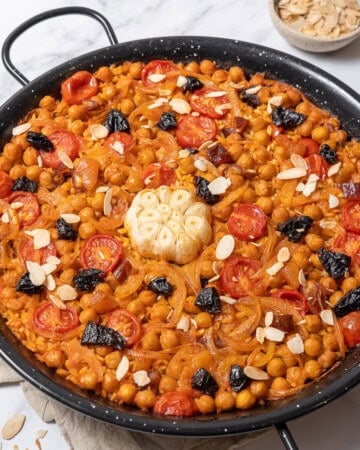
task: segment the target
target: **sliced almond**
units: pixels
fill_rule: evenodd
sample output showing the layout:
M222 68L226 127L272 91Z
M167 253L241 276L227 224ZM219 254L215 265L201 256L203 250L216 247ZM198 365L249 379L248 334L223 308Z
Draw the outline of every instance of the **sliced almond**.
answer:
M338 173L340 169L342 163L340 162L338 162L330 167L327 173L328 177L330 177Z
M46 263L58 265L61 263L61 260L57 257L54 255L49 255L46 260Z
M198 149L199 153L203 153L202 152L207 150L205 149L211 148L212 145L217 145L217 142L215 141L205 141Z
M37 431L36 434L37 439L42 439L47 435L48 431L49 430L41 429Z
M274 106L281 106L283 102L283 97L280 95L276 95L278 96L274 96L269 99L269 103Z
M221 176L217 178L216 178L211 182L209 183L208 188L210 192L214 195L224 194L228 188L231 184L231 180L228 178Z
M253 366L245 366L243 370L245 375L249 378L251 379L260 381L269 379L269 377L268 373L263 370Z
M320 219L319 226L323 229L332 229L336 227L337 226L337 222L335 220L329 219L322 219L321 221Z
M115 376L118 381L122 380L127 373L129 369L130 365L128 358L125 356L123 356L116 370Z
M58 287L56 292L60 299L64 301L68 301L73 300L77 298L77 292L75 288L70 285L66 284L65 284Z
M40 168L44 167L43 166L43 161L40 155L38 155L37 158L37 163Z
M225 103L220 105L215 106L215 108L214 109L217 114L223 115L225 113L223 112L232 108L232 104L230 103Z
M267 311L264 318L265 327L270 327L273 321L274 316L272 311Z
M14 136L18 136L24 133L30 129L31 128L31 124L29 123L24 123L17 126L12 129L12 135Z
M144 370L140 370L136 372L133 375L134 382L140 387L143 387L149 384L151 380L150 379L146 371Z
M173 110L174 111L180 114L189 114L191 111L191 107L189 103L185 100L180 98L173 98L169 103L169 104Z
M307 173L307 170L303 168L294 167L294 168L287 169L279 173L276 178L280 180L287 180L296 179L304 177Z
M308 170L308 166L306 161L301 155L295 154L291 154L290 159L290 160L294 167L301 168L307 170Z
M156 83L163 81L166 77L166 75L165 74L155 73L153 74L151 74L147 77L151 82Z
M303 269L300 269L298 275L298 280L300 285L302 286L306 286L306 280L305 275Z
M265 340L265 332L264 328L260 327L257 327L255 331L255 336L257 341L261 344L263 344Z
M46 276L51 274L52 273L57 269L57 265L56 264L46 263L44 264L41 265L41 266Z
M220 298L220 302L221 301L228 304L233 305L237 303L239 301L235 299L228 296L222 295L218 298Z
M25 205L21 202L19 201L17 202L12 202L10 205L10 207L14 210L16 210L21 208Z
M190 322L193 326L195 330L196 329L198 328L196 320L195 320L191 318L190 317Z
M186 332L189 331L190 323L189 315L188 317L186 314L182 314L181 318L180 319L177 324L176 329L182 330Z
M64 219L67 223L72 224L80 222L80 217L76 214L66 213L64 213L59 216Z
M176 86L181 88L182 87L187 83L187 81L186 77L185 77L181 75L180 75L177 80Z
M107 192L110 188L111 187L105 186L99 186L96 190L95 192L98 193L98 192L103 193Z
M225 91L211 91L207 93L206 92L205 97L210 98L222 97L223 96L227 94L227 92Z
M277 256L277 260L280 262L284 262L282 263L289 261L290 257L291 257L289 248L285 246L279 250Z
M299 182L297 185L295 190L297 191L295 192L302 192L304 190L305 186L306 185L302 182Z
M220 278L220 275L216 275L214 276L207 281L210 283L212 283L216 281Z
M267 269L266 268L266 272L271 276L273 276L275 275L284 267L284 263L279 261L277 262Z
M72 169L74 168L74 166L73 162L68 155L68 154L63 151L59 150L58 151L58 156L60 160L67 168Z
M22 429L26 419L26 416L23 414L15 414L7 420L2 428L2 433L1 431L2 438L6 440L10 440L14 438L21 430Z
M339 206L340 202L339 198L332 194L330 194L329 197L328 202L330 210L331 209L335 208Z
M10 223L10 218L8 213L6 212L4 212L1 217L1 222L6 224Z
M112 210L111 202L112 198L112 194L113 192L111 188L105 193L103 211L105 216L109 216L111 214Z
M249 88L245 90L245 93L250 95L258 93L262 88L262 86L260 85L256 85L258 86L254 86Z
M333 326L334 324L334 316L332 310L328 309L327 309L320 311L320 314L319 314L323 322L328 325Z
M62 310L66 310L66 306L63 302L58 296L51 294L49 294L49 298L52 303L57 307Z
M106 138L109 134L109 129L104 126L105 125L99 124L93 124L90 126L90 130L91 136L94 140Z
M316 189L317 182L319 179L319 177L315 174L310 174L309 178L308 179L302 192L302 193L305 197L309 197Z
M189 156L190 154L190 152L186 149L181 149L178 154L178 157L181 159L183 159Z
M33 286L40 286L44 284L45 282L45 273L42 268L38 263L31 261L26 261L26 267L29 274L30 281L35 285Z
M222 237L219 241L216 248L215 255L218 260L224 260L228 258L232 253L235 247L235 241L234 237L230 234L227 234Z
M56 288L56 283L54 278L51 274L46 276L45 285L48 291L54 291Z
M294 336L286 342L286 344L290 351L294 354L302 354L304 351L304 344L302 339L300 335L298 334L297 334Z
M206 163L202 160L200 159L196 159L194 162L194 166L199 170L204 172L207 171L207 167Z
M285 332L281 330L270 326L265 328L265 336L268 340L276 342L282 342L285 336Z
M45 229L35 229L36 233L34 235L34 248L36 249L40 249L46 247L50 244L51 240L51 238L49 230Z
M158 89L159 95L164 96L170 96L172 92L171 90L167 89L162 89L160 88Z

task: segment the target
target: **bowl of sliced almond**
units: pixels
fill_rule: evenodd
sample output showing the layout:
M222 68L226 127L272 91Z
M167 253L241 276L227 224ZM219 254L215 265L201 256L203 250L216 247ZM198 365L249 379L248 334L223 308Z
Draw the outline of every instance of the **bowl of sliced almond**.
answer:
M303 50L313 52L329 52L337 50L344 47L352 42L360 36L360 2L357 0L269 0L269 8L271 17L275 27L280 34L292 45Z

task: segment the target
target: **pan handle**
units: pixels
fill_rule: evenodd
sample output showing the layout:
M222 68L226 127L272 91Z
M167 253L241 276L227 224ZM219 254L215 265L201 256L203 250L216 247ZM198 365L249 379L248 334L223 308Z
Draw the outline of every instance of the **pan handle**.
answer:
M9 34L4 43L2 49L2 60L5 67L12 76L24 86L30 82L13 64L10 57L10 50L14 42L22 33L36 24L44 20L62 15L75 14L87 15L98 21L102 26L112 46L118 42L115 32L108 20L100 13L92 9L84 7L75 6L73 7L65 7L46 11L35 16L22 23Z
M275 426L281 440L286 450L298 450L298 447L286 423L280 423Z

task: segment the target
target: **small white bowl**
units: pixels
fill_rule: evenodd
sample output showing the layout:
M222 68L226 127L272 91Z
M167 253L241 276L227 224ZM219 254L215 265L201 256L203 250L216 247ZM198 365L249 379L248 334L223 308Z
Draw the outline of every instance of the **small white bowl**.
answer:
M278 0L268 0L269 9L271 18L275 27L280 34L292 45L303 50L311 52L331 52L337 50L346 46L352 42L360 36L360 26L355 30L343 36L336 38L312 37L304 34L292 28L282 20L279 18L277 7Z

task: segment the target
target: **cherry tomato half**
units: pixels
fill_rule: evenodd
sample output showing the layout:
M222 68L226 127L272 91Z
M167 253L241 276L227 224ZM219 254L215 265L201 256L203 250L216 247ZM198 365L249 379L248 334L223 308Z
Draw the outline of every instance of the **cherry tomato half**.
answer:
M342 211L342 224L346 231L357 234L360 234L360 202L352 202L347 202Z
M107 273L113 270L124 258L124 253L122 245L120 241L109 235L103 234L98 234L89 238L81 249L80 256L80 262L83 268L92 268L99 269Z
M142 82L145 86L155 86L157 83L152 82L148 77L154 74L158 74L165 75L172 72L177 72L178 70L176 65L170 61L166 60L153 60L147 64L143 69L141 74L141 78Z
M309 154L311 155L304 159L307 163L309 169L309 173L314 174L316 174L320 179L324 179L328 176L327 174L330 167L330 164L326 162L324 158L323 158L318 154Z
M40 215L40 207L36 196L30 193L23 191L17 191L10 195L8 199L10 205L16 206L16 211L19 218L21 228L30 225L35 222Z
M116 309L108 314L107 321L106 325L120 333L124 338L126 342L127 346L131 346L135 344L140 339L142 332L141 325L139 321L135 315L128 311L123 309Z
M275 297L287 300L288 301L297 309L298 309L301 314L304 315L310 311L309 307L308 302L304 295L299 292L294 290L280 289L280 290L272 294L272 297Z
M173 392L167 392L163 394L159 397L155 403L153 410L154 413L158 414L176 416L192 416L198 413L198 409L195 402L193 397L189 394L185 392L179 391L175 391Z
M300 144L301 144L305 145L306 151L304 156L308 157L309 156L313 154L318 154L319 152L319 145L317 142L310 138L302 138L297 142Z
M198 112L204 115L214 119L219 119L225 115L227 110L221 110L221 105L225 104L229 102L228 98L226 94L219 96L212 96L212 93L219 92L219 91L213 88L209 87L205 87L201 89L194 92L190 99L190 103L193 110Z
M336 236L333 242L333 249L336 251L342 252L346 254L352 258L352 262L360 266L360 236L357 234L346 232L342 234L337 236Z
M77 327L79 322L78 317L76 310L68 306L63 311L56 306L50 301L49 301L42 304L35 310L34 314L33 319L35 326L38 330L46 331L47 332L52 331L59 334L65 333Z
M263 294L266 289L264 281L254 277L261 268L260 261L236 255L231 255L225 262L220 274L220 284L222 291L234 298L240 298L250 294L257 295Z
M217 131L217 126L214 120L206 116L200 115L201 116L185 115L178 120L176 131L176 136L180 145L185 148L198 148L205 142L210 140L211 142L216 137Z
M77 157L79 153L79 149L80 145L77 137L74 133L67 131L57 131L49 136L49 140L53 143L54 147L52 151L48 152L41 150L40 155L44 165L47 167L53 168L59 170L65 169L66 168L60 159L58 152L61 151L65 153L72 161Z
M132 148L134 141L133 137L129 134L124 132L119 131L110 134L106 139L104 143L105 147L106 147L113 151L118 155L122 156Z
M78 104L82 103L83 100L86 100L97 94L99 89L98 83L96 79L90 72L84 71L78 71L71 76L67 79L61 84L61 94L63 98L69 105Z
M353 347L360 343L360 311L354 311L341 318L338 319L338 322L344 337L345 342L348 348Z
M141 176L143 183L146 188L157 188L162 185L166 185L168 186L175 182L176 176L174 169L168 166L163 163L154 163L147 166L142 172Z
M233 213L231 214L227 223L230 233L241 240L252 241L264 235L267 223L267 217L264 211L258 206L254 204L237 204L234 209Z
M12 186L14 181L5 171L1 170L0 171L0 198L4 198L10 195Z
M56 256L56 248L54 243L51 243L47 246L40 249L34 249L34 241L32 237L25 235L20 235L18 242L18 252L20 256L24 263L27 261L31 261L35 262L39 264L45 264L48 257L51 256Z

